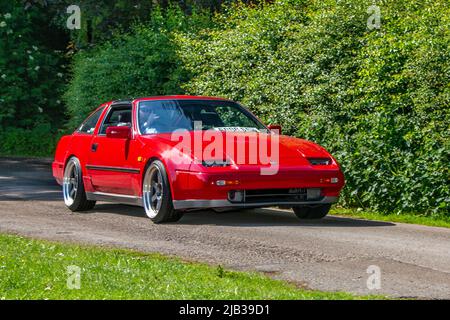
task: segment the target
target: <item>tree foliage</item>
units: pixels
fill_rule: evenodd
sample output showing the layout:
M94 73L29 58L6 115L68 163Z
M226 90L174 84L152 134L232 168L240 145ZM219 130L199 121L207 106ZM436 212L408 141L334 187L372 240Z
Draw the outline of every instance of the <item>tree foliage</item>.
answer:
M37 4L26 9L21 1L0 1L0 154L17 155L47 155L52 152L58 135L57 129L66 121L65 110L61 97L65 84L64 75L67 62L63 51L69 38L64 31L55 27L49 29L48 22L51 17L42 4Z
M26 10L20 2L14 1L0 1L0 127L13 127L32 128L38 123L49 123L53 126L57 127L63 119L64 111L63 105L59 99L64 84L63 75L65 61L60 42L53 40L64 39L64 34L55 28L52 32L45 27L48 18L43 7L35 6Z
M75 56L72 69L73 73L70 85L65 95L65 99L72 120L70 126L75 127L83 120L85 116L101 103L111 100L142 96L172 94L182 93L180 85L187 80L186 76L176 55L172 34L175 30L188 32L207 24L209 20L209 15L193 13L189 16L185 15L179 7L175 6L164 10L154 9L150 19L145 25L139 24L133 27L132 32L123 34L115 37L110 41L92 50L80 52Z
M217 18L218 25L197 34L178 34L179 56L193 79L182 86L190 93L222 96L241 101L267 122L282 124L286 133L313 140L327 147L340 161L347 179L347 186L343 195L342 204L385 211L406 212L449 213L449 162L450 48L449 20L450 8L446 0L423 1L389 0L377 2L381 10L381 28L370 31L367 27L369 1L349 0L338 1L332 0L318 1L284 0L274 4L254 7L235 5Z

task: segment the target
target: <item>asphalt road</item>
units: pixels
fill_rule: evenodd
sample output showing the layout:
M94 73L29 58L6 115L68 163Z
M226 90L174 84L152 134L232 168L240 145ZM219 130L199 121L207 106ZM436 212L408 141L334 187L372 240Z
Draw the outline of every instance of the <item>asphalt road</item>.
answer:
M179 223L155 226L145 215L142 208L115 204L100 203L91 211L79 214L70 214L64 205L60 189L51 176L49 160L0 159L0 232L14 233L38 238L121 247L180 256L186 259L222 265L238 270L255 270L263 272L275 278L293 281L307 288L331 291L345 291L360 294L380 294L399 297L450 299L450 229L332 217L317 222L299 221L292 212L272 209L247 210L239 212L217 213L210 211L187 213ZM367 284L369 276L367 269L371 266L379 267L381 274L381 288L369 290Z

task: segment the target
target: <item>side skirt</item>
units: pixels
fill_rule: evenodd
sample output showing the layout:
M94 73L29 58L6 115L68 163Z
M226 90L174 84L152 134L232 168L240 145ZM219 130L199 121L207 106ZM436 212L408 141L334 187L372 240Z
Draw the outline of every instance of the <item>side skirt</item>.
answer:
M174 200L173 205L176 210L195 209L225 208L259 208L275 206L298 206L302 205L307 206L323 204L328 204L337 202L338 198L339 197L327 196L322 199L323 200L315 201L286 202L271 202L249 203L233 203L225 199L209 200Z
M141 197L125 195L108 193L98 192L86 192L87 201L88 200L99 201L112 202L141 206L143 206L142 198Z

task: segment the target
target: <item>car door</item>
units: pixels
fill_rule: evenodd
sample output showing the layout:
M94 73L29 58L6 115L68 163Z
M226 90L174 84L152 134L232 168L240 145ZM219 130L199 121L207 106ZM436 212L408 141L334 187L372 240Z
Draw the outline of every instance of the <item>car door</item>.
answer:
M108 111L97 133L91 142L89 160L86 167L92 183L95 192L122 195L135 195L135 191L133 188L133 182L140 171L136 168L135 159L131 157L134 147L133 135L129 138L115 138L107 137L106 133L107 127L122 126L127 126L132 128L132 107L130 103L125 105L112 105Z
M75 155L83 165L89 162L89 149L93 139L94 139L94 133L97 127L102 114L104 111L106 106L102 105L88 117L72 135L71 145L70 146L70 153L68 156L71 154ZM83 178L86 190L90 192L90 181L88 175L85 174L85 170L83 170Z

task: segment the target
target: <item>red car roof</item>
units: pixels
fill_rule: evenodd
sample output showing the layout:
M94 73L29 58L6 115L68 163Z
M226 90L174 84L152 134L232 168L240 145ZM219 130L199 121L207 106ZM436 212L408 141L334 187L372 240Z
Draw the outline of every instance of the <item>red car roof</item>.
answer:
M143 97L132 100L135 102L145 101L152 100L187 100L191 99L196 100L229 100L225 98L215 97L202 96L184 95L169 95L167 96L161 96Z

